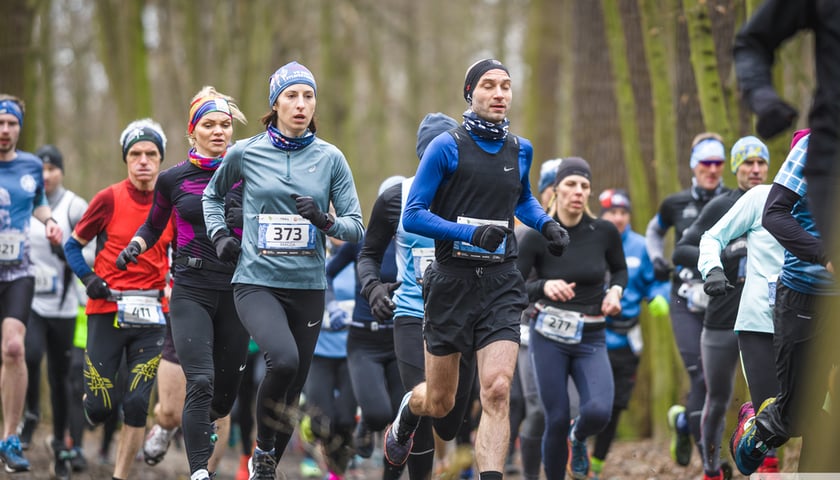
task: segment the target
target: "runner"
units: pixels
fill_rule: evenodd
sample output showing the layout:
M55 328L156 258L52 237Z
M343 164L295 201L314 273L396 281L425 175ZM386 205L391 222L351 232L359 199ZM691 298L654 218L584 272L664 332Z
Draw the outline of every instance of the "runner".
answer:
M123 480L128 477L135 456L143 442L149 399L160 361L165 329L169 314L169 302L164 293L169 266L167 251L174 234L171 224L166 227L156 245L126 271L119 270L114 263L148 214L152 205L154 188L165 153L166 137L160 125L150 119L142 119L130 123L121 134L122 158L127 165L128 179L107 187L96 194L65 245L65 254L69 265L86 286L88 325L85 376L85 413L90 424L99 424L115 413L118 397L122 401L123 421L112 478ZM124 354L126 359L130 378L125 391L116 388L118 370ZM93 240L98 242L93 272L83 258L82 248Z
M246 359L249 336L239 320L234 304L231 283L236 258L220 260L213 244L207 236L200 195L224 158L232 137L234 119L243 123L247 121L231 97L218 92L211 86L206 86L195 95L190 103L187 135L191 148L187 159L162 172L155 186L154 202L146 220L116 260L117 269L126 270L156 244L174 216L177 231L170 319L171 341L166 341L158 380L161 410L180 411L171 406L183 406L183 423L179 415L166 415L171 419L168 425L154 425L143 448L147 463L156 463L162 459L175 428L182 424L192 480L209 479L219 460L207 465L217 443L220 456L227 438L219 444L216 421L225 418L223 429L226 437L230 413Z
M62 239L61 227L53 217L44 190L42 161L30 153L16 149L23 123L25 108L23 101L11 95L0 94L0 327L0 338L3 361L0 370L0 401L2 401L3 429L0 445L0 459L9 473L29 470L30 464L23 454L17 430L23 411L27 387L27 370L25 360L25 335L35 289L34 268L30 259L30 217L34 217L44 224L46 237L51 244L59 245Z
M237 142L230 150L203 193L203 207L208 236L213 240L219 260L239 259L232 281L236 308L242 322L266 357L266 372L259 389L257 401L257 443L249 465L251 479L274 479L277 459L282 456L294 429L298 399L309 370L325 306L325 239L327 235L348 241L359 241L363 233L361 212L350 168L340 150L316 136L314 117L317 90L314 77L306 67L295 61L277 70L269 79L269 112L262 119L266 132ZM243 181L243 232L241 244L225 223L224 197L239 180ZM326 213L332 203L337 214Z

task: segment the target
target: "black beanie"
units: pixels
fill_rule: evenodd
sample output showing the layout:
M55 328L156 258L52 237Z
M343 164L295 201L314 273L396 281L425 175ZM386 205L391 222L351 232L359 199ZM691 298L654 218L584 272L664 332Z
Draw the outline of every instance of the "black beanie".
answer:
M591 170L589 164L583 159L579 157L565 157L557 169L554 185L558 185L565 177L572 175L580 175L591 181Z
M64 171L63 162L63 157L59 150L55 146L47 144L39 148L34 154L41 159L44 164L50 164L56 167L62 171Z
M472 104L472 93L477 83L485 73L491 70L498 69L502 70L509 74L508 69L500 61L493 59L483 59L485 60L480 60L469 67L465 75L464 92L463 90L464 97L468 104Z

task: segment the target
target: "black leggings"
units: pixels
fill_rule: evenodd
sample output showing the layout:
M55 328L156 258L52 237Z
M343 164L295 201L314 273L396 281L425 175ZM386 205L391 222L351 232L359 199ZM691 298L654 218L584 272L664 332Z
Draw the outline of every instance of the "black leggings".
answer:
M672 290L670 306L670 312L673 334L686 371L689 378L689 391L685 406L688 423L693 438L698 448L701 440L701 417L706 395L706 387L702 367L700 347L704 313L695 313L688 310L685 299L681 297Z
M415 433L413 447L407 463L410 479L425 479L431 476L434 460L434 439L433 428L442 439L448 441L456 436L472 400L471 393L476 371L475 355L462 355L459 367L459 380L454 408L444 417L437 419L423 416ZM425 381L425 353L422 326L423 318L403 316L395 318L394 338L395 348L400 374L405 391L409 391L415 386Z
M186 394L182 419L182 429L191 473L206 468L211 452L212 422L229 414L235 399L247 355L249 336L239 320L234 304L232 291L209 290L176 284L173 288L170 304L170 325L175 348L186 379Z
M776 375L775 368L767 368L775 362L775 356L773 344L774 333L738 331L737 336L741 359L751 398L754 408L758 409L765 399L779 395L780 390L779 381Z
M164 335L164 327L140 328L116 328L114 325L115 313L89 315L85 371L85 395L84 406L88 419L95 424L102 423L115 412L121 401L124 415L124 424L133 427L145 427L151 390L154 385L158 365L160 361ZM127 386L125 389L119 388L117 376L124 353L128 370Z
M257 388L257 379L262 377L264 370L264 364L259 352L247 354L246 366L239 387L237 397L232 410L232 415L239 427L241 442L241 451L243 455L251 456L253 449L253 440L252 436L254 428L254 399Z
M62 439L68 423L68 410L69 386L66 381L70 369L75 318L42 317L33 310L30 314L25 337L25 355L28 374L28 385L26 395L26 408L30 412L40 416L40 406L41 362L46 352L54 439Z
M302 290L282 289L246 284L235 284L234 289L234 298L241 321L264 355L266 363L266 371L257 393L257 446L264 451L275 449L275 455L280 458L289 442L298 417L297 403L309 370L320 329L325 306L325 290Z
M322 443L331 471L343 475L350 457L347 452L353 448L352 435L356 422L355 415L357 406L346 358L333 358L314 356L309 376L304 388L306 395L305 409L311 420L312 432Z

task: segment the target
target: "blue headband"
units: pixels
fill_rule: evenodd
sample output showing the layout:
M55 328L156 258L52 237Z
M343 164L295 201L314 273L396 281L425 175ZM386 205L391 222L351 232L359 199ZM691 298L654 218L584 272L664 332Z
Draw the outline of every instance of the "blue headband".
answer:
M24 115L22 110L19 104L12 100L6 99L4 100L0 100L0 114L9 114L15 116L17 119L22 129L23 126L23 119Z
M317 86L313 74L303 65L293 61L279 68L269 79L269 106L273 107L281 92L290 86L296 84L304 84L312 87L317 96Z

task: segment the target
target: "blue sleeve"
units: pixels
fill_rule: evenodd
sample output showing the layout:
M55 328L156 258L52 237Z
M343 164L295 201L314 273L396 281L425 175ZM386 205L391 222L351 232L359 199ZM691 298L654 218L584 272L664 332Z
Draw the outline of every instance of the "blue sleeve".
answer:
M348 265L354 262L361 247L361 243L344 242L326 264L326 274L328 279L332 279Z
M454 139L449 133L445 132L434 138L427 148L419 164L416 176L408 195L403 215L403 226L409 232L430 238L441 240L470 242L476 226L462 225L444 219L430 212L429 208L439 187L452 175L457 167L458 149Z
M64 246L65 257L68 265L71 268L78 278L82 278L87 275L93 272L85 260L82 251L83 247L80 242L71 236L66 242Z
M529 141L520 137L521 146L519 152L519 163L522 187L522 190L516 206L515 213L516 217L524 224L531 227L541 233L544 223L552 220L546 213L544 209L533 195L530 187L529 174L532 163L533 153L533 147Z

